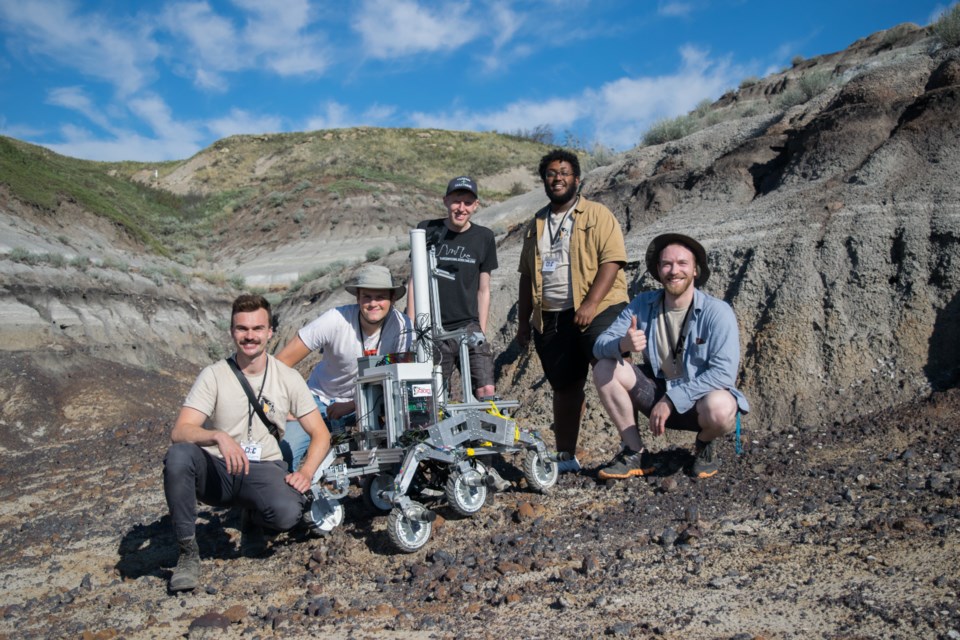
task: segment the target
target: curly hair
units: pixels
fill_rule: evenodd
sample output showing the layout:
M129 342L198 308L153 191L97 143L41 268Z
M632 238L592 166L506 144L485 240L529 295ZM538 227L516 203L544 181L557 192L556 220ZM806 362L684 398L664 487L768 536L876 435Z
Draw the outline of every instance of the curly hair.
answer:
M553 150L541 158L539 166L539 175L543 181L546 177L546 171L549 164L555 161L567 162L572 166L575 178L580 178L581 174L581 169L577 155L569 151L558 148Z

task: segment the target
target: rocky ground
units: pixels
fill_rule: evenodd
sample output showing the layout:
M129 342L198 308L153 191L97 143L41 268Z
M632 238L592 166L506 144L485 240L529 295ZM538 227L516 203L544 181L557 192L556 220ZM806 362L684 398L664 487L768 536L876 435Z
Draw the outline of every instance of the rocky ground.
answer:
M658 476L606 484L596 481L594 469L609 452L610 434L587 429L582 457L588 470L580 476L564 476L547 496L528 492L518 467L506 460L500 471L515 484L471 519L459 518L443 506L432 538L419 553L396 554L386 536L385 518L370 511L354 487L346 501L346 522L326 539L297 534L278 538L268 558L251 559L238 556L238 514L205 508L201 513L202 587L192 594L169 595L164 587L177 556L161 488L160 470L171 417L181 399L172 395L155 398L163 413L125 422L88 437L69 434L22 454L8 453L0 462L1 637L163 638L176 637L474 638L637 637L690 638L960 638L960 508L959 389L923 401L854 422L765 434L747 430L741 456L725 441L721 475L699 482L685 476L686 442L665 442L659 453Z

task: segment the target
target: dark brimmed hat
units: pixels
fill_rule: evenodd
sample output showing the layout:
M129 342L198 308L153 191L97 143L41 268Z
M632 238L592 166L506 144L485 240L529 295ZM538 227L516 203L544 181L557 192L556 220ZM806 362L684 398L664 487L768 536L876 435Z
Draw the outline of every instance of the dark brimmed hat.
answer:
M468 176L459 176L449 181L446 191L446 195L448 195L455 191L462 190L468 191L479 197L477 185L475 181Z
M710 272L707 262L706 252L700 243L686 235L674 233L667 233L655 237L648 246L645 257L647 269L654 278L659 281L658 267L661 251L670 244L679 244L688 248L694 255L697 265L697 275L693 282L696 287L701 287L708 280Z
M402 284L394 284L392 276L388 268L380 265L369 265L360 269L352 280L343 287L347 292L356 296L359 289L378 290L391 290L394 294L393 300L397 300L403 297L406 292L406 286Z

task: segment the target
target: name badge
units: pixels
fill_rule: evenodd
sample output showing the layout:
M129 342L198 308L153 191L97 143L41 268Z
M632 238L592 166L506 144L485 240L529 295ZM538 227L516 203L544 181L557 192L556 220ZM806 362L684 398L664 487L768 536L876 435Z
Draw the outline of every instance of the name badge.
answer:
M258 462L261 460L262 452L262 445L259 443L240 443L248 460L252 462Z
M545 273L552 273L557 269L558 265L558 261L554 259L546 259L543 261L542 272Z
M681 384L687 380L683 377L676 377L678 378L666 379L666 387L668 391Z

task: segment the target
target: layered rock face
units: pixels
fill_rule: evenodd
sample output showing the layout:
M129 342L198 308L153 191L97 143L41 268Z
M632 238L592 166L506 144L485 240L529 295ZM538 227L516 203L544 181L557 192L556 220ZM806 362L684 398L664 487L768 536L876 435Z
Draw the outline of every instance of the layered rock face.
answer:
M741 385L753 403L750 423L760 431L789 424L828 424L916 398L932 389L953 386L958 378L957 262L960 257L960 112L957 51L938 50L925 38L901 48L876 52L882 39L876 36L856 44L849 52L809 62L830 71L834 84L818 97L776 116L761 115L720 124L675 142L633 150L621 161L585 176L584 194L607 205L621 219L631 263L626 268L634 291L658 286L645 271L643 256L650 239L664 232L684 232L700 240L708 250L712 275L704 290L732 304L742 331ZM503 242L495 298L502 322L509 324L509 312L502 312L516 297L517 240ZM534 356L526 374L515 388L528 390L540 373Z

